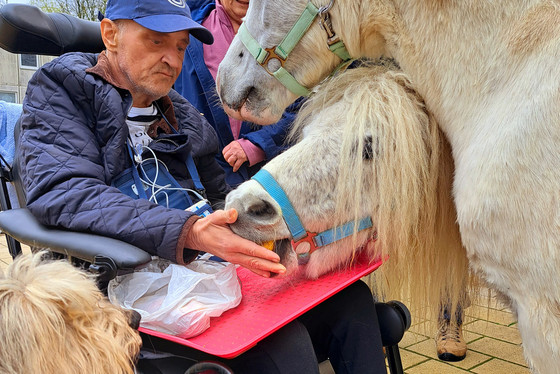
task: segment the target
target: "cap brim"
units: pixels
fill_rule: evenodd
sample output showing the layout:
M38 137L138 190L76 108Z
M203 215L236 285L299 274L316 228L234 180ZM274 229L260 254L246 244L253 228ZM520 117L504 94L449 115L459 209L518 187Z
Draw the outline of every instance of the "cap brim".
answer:
M206 44L213 44L214 38L210 31L201 25L189 18L181 15L173 14L163 14L161 15L156 15L143 17L134 19L135 22L153 31L166 33L187 30L197 39Z

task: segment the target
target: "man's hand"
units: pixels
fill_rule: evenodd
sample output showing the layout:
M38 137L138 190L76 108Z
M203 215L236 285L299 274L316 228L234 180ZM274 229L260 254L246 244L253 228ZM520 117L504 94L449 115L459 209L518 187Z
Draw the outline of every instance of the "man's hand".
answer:
M241 166L244 162L248 161L248 157L242 147L238 141L233 141L224 148L222 153L224 158L228 164L233 167L233 172L237 172L237 171Z
M187 235L186 243L186 247L193 249L207 252L217 256L231 263L238 264L264 277L270 277L270 273L284 273L287 269L279 263L280 259L276 253L258 245L235 234L227 225L233 223L237 220L237 212L234 208L226 211L219 210L195 222Z

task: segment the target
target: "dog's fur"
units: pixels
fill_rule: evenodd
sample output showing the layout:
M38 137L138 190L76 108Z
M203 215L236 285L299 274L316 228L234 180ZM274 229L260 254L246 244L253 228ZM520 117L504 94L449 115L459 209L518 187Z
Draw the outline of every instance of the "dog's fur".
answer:
M48 374L70 374L83 373L94 374L123 373L132 374L135 360L141 345L141 340L136 330L129 326L128 313L112 305L98 289L93 279L84 272L74 267L66 261L45 260L45 252L30 255L21 255L8 267L5 274L0 273L0 373L21 374L39 373Z

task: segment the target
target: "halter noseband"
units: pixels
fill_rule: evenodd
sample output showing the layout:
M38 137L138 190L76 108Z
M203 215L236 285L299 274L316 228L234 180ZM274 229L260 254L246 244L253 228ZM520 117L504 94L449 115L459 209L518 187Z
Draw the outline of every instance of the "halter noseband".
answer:
M310 251L298 255L301 264L307 262L311 253L317 249L352 235L354 231L358 232L373 227L371 217L367 217L362 219L357 222L351 221L331 229L318 233L308 232L303 226L293 206L282 188L267 170L262 169L251 178L260 184L280 206L282 210L282 216L292 236L292 245L295 250L301 243L309 243Z
M341 63L335 70L335 72L348 66L353 60L350 56L343 42L336 34L333 30L329 12L335 0L331 0L330 4L322 7L318 9L315 5L309 2L296 22L281 42L277 46L269 48L263 48L249 32L244 22L242 23L238 31L241 40L247 49L261 66L271 75L277 79L290 91L299 96L309 96L311 91L299 83L284 67L285 62L291 52L307 31L314 21L316 17L320 17L320 24L327 34L327 43L329 50L342 59ZM276 60L280 63L280 67L276 71L271 71L268 66L271 60Z

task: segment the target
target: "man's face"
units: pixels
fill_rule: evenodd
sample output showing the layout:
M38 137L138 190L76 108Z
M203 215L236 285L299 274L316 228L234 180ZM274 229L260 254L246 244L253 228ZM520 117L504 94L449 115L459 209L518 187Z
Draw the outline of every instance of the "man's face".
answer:
M234 21L240 24L242 18L246 15L248 8L249 4L249 0L220 0L221 3L229 17Z
M149 105L153 101L167 95L178 76L181 70L186 48L189 42L189 34L187 30L170 33L161 33L150 30L130 20L122 20L119 24L119 33L117 49L117 58L118 66L127 82L133 97L135 106Z

